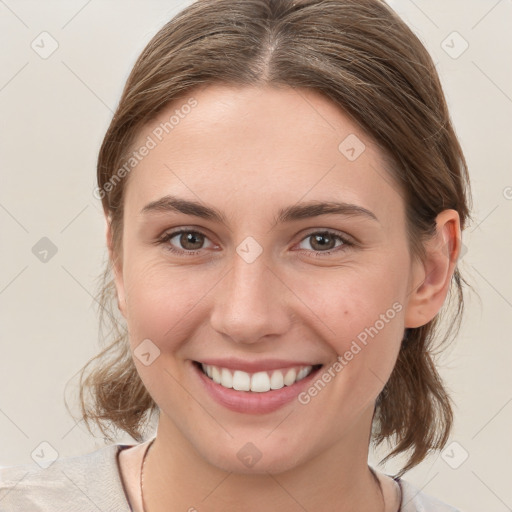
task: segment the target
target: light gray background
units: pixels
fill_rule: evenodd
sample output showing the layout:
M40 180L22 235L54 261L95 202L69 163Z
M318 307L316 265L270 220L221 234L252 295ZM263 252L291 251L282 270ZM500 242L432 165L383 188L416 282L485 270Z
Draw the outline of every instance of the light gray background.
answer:
M103 438L91 438L82 422L75 423L64 407L63 396L73 397L78 369L98 351L96 306L92 297L105 260L104 227L100 202L93 197L96 154L134 60L155 32L188 2L131 0L47 1L0 0L0 102L1 116L0 159L1 173L0 204L1 249L0 292L1 351L0 356L0 465L33 463L31 455L45 441L62 457L86 453L104 445ZM467 250L460 265L479 295L469 296L464 326L455 344L443 355L441 372L457 405L455 426L449 447L406 475L407 479L427 492L466 511L504 512L512 510L511 462L512 458L511 314L512 310L512 243L511 230L512 206L511 139L512 87L510 60L512 53L512 2L508 0L389 0L392 5L424 42L437 64L458 134L467 157L473 182L475 220L462 237ZM42 263L31 250L42 237L47 237L57 246L57 254ZM46 30L58 44L58 49L44 60L31 46L33 41L48 50L52 40L39 35ZM457 58L452 58L464 42L451 34L456 30L470 46ZM382 469L392 471L398 466L396 462ZM118 441L133 442L128 436Z

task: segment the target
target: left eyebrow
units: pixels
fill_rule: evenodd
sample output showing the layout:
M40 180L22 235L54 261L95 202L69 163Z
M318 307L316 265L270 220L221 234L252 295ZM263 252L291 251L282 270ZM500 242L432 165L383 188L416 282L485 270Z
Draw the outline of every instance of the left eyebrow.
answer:
M349 203L329 201L325 202L319 201L311 201L294 205L281 209L274 220L274 224L281 223L329 214L336 214L346 216L362 216L370 219L379 222L375 214L369 210L361 206Z
M334 214L346 216L361 216L377 222L379 221L375 214L369 210L361 206L349 203L328 201L309 201L309 202L293 205L280 209L274 219L273 227L279 223L283 223L330 214ZM151 202L142 208L140 213L157 212L179 212L185 214L191 215L225 224L228 224L224 214L218 210L212 207L206 206L198 202L184 199L171 195L167 195L159 199Z

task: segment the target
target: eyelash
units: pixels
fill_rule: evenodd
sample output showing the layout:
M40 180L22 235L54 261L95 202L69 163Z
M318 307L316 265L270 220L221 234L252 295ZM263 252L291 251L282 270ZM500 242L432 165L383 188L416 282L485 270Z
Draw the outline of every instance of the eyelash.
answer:
M355 245L355 243L332 230L324 229L326 230L313 231L304 236L299 243L314 235L328 235L341 241L342 245L328 251L313 251L302 249L300 251L304 251L308 253L312 253L315 257L321 257L346 250ZM176 236L185 233L189 233L198 234L206 238L208 238L206 234L202 233L201 231L185 229L181 229L173 232L166 233L156 241L156 244L161 245L167 244L170 240ZM169 244L165 249L174 254L190 256L194 256L200 253L201 249L194 251L176 249L171 245Z

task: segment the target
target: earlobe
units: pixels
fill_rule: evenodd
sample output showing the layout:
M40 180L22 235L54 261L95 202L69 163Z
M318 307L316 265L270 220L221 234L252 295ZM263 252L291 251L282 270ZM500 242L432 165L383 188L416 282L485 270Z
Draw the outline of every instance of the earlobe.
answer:
M119 256L115 246L114 248L113 235L111 225L111 218L106 216L106 233L105 231L107 245L109 254L109 260L114 278L116 290L118 308L124 317L126 318L126 301L124 289L124 285L122 267L122 260Z
M425 245L425 251L426 255L424 260L415 262L413 266L411 288L405 316L405 327L412 328L419 327L431 321L442 307L450 287L451 281L456 265L461 246L460 221L458 213L454 210L445 210L436 217L436 233Z

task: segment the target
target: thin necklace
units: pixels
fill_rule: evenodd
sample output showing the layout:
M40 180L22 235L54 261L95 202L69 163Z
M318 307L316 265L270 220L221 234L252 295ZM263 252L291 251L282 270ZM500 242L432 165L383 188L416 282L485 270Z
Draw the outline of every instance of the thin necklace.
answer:
M150 448L154 442L156 438L153 438L146 448L143 457L141 465L140 476L140 488L141 494L142 512L146 512L144 501L143 490L143 476L144 466ZM379 489L382 497L383 503L383 511L385 512L385 502L383 492L379 482ZM402 511L401 510L401 493L400 491L400 502L398 512ZM399 489L401 491L401 487L398 481Z

